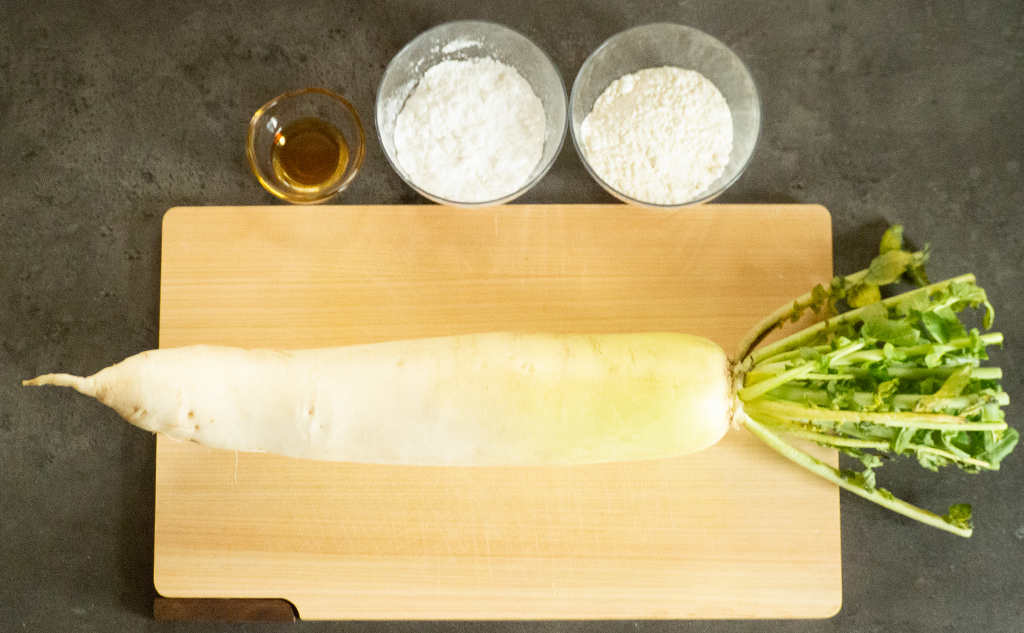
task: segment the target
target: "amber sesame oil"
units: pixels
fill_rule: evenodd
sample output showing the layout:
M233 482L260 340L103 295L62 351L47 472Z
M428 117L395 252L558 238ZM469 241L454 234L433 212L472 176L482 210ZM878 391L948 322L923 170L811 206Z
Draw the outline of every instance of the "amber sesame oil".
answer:
M292 122L276 133L271 153L272 166L275 174L283 184L297 192L305 194L318 194L337 184L345 172L349 156L348 146L341 132L333 125L317 118L308 117Z

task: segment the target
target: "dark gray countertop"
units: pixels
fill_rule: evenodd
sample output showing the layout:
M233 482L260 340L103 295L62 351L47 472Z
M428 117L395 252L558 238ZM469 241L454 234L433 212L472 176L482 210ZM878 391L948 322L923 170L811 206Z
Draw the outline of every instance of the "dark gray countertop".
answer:
M311 84L339 89L371 122L376 88L388 60L417 33L446 20L471 17L501 22L528 35L552 56L568 85L589 53L611 34L638 23L666 20L697 26L725 41L749 64L762 94L764 124L760 144L749 170L719 202L817 202L832 211L837 273L866 266L886 225L902 222L911 241L931 244L934 279L974 271L989 294L1008 344L993 357L1006 373L1004 387L1015 400L1023 397L1024 283L1024 7L1018 2L490 2L416 3L296 2L52 2L0 3L0 508L0 631L271 630L269 625L156 624L151 618L154 440L95 403L71 393L24 390L19 380L54 368L85 374L157 344L161 218L172 206L278 204L254 179L243 156L246 125L252 112L273 95ZM970 477L951 471L936 476L911 465L892 465L880 474L897 494L931 509L964 499L975 505L976 533L969 541L915 524L842 493L844 607L836 617L821 621L604 622L600 623L307 623L279 627L298 630L775 631L1020 631L1024 624L1024 457L1013 455L998 473ZM371 128L364 171L337 204L424 203L389 168ZM588 176L568 142L550 174L520 202L612 202ZM1021 411L1011 403L1008 422L1024 428Z

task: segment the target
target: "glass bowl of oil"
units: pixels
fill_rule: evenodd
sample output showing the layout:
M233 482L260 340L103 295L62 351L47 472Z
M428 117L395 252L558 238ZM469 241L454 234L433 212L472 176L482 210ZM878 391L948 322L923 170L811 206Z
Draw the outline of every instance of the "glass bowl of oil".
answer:
M256 111L250 122L247 140L247 155L250 166L263 187L282 200L297 204L320 204L333 198L350 184L360 169L365 153L365 132L357 112L347 100L330 90L319 88L307 88L278 96Z

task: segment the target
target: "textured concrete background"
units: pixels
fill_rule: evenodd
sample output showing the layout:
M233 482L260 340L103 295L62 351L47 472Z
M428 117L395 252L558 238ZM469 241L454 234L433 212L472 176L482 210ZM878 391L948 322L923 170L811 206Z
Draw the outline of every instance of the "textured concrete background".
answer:
M751 68L763 96L764 132L753 164L720 202L803 202L824 204L834 214L835 270L849 273L866 265L886 224L902 222L912 240L933 245L933 278L974 271L988 291L1009 344L994 359L1006 372L1005 388L1018 403L1024 399L1024 250L1024 115L1024 6L1019 2L806 1L802 2L681 1L509 2L288 2L223 0L144 3L0 0L0 618L1 631L205 631L219 628L208 624L158 625L151 620L154 440L89 400L56 390L24 390L18 381L44 371L90 372L157 344L160 227L163 212L176 205L276 204L251 175L244 159L245 128L251 113L271 96L314 84L340 90L371 121L376 87L388 60L414 35L445 20L472 17L501 22L525 33L551 54L568 85L586 56L607 37L629 26L656 20L676 21L704 29L732 46ZM962 499L974 502L978 529L969 541L917 525L842 493L844 609L831 620L804 622L420 623L302 623L287 630L472 631L1020 631L1024 625L1024 457L1015 454L996 475L935 477L912 466L889 466L880 474L897 494L931 509ZM552 172L520 202L609 202L567 144ZM364 171L337 203L423 203L392 173L371 131ZM1020 406L1010 405L1010 425L1024 429ZM266 631L277 627L244 624L223 630Z

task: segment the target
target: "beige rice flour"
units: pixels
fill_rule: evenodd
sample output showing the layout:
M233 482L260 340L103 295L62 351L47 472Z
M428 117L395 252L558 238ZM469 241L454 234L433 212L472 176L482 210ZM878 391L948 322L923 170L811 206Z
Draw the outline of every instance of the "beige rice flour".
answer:
M681 204L697 198L722 174L728 162L732 146L732 117L725 98L708 79L696 71L667 66L647 69L618 78L601 94L580 127L583 148L588 162L599 177L617 190L641 202L666 205Z

